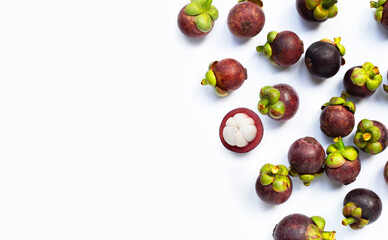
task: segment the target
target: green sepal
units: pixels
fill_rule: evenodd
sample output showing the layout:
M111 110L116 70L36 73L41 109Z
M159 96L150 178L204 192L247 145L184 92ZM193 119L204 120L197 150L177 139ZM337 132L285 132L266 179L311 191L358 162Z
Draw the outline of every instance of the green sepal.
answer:
M217 20L219 16L219 12L218 12L217 8L216 8L213 6L211 6L209 10L206 12L209 14L213 21L216 21Z
M310 10L312 10L318 6L320 4L321 0L307 0L305 1L306 5L306 8Z
M273 184L273 189L277 192L283 193L284 192L290 187L290 179L286 176L276 175Z
M267 106L269 102L267 99L263 99L258 102L258 106L257 107L259 112L263 115L267 115L269 111L269 107Z
M322 7L326 9L328 9L334 6L338 1L336 0L322 0L321 3Z
M336 145L337 144L330 144L327 149L326 152L328 154L333 153L338 151L338 149Z
M285 112L285 104L281 101L277 101L276 103L272 104L269 106L269 110L268 114L274 119L278 119L282 118Z
M352 211L350 215L355 218L361 218L362 214L362 209L359 207L356 208Z
M288 168L283 165L277 165L279 169L278 174L283 176L287 176L289 173Z
M205 4L206 0L190 0L190 2L194 2L201 3L203 6Z
M375 76L374 75L373 79L368 79L366 82L366 86L370 91L374 91L379 87L382 82L382 76L379 74Z
M337 168L342 166L346 161L346 159L342 156L340 152L335 152L328 155L325 160L325 165L329 167L330 168Z
M274 166L273 164L268 163L264 165L263 165L261 169L260 170L260 174L262 174L266 172L270 172L271 170Z
M355 203L351 202L349 202L343 207L342 212L343 216L346 217L350 217L353 211L358 207Z
M344 107L345 107L354 114L356 110L356 107L354 103L349 101L346 102L342 104Z
M351 146L347 146L346 149L347 150L342 151L341 154L343 157L350 161L352 161L356 160L359 154L357 149Z
M205 79L207 84L213 87L217 86L216 85L216 78L213 71L210 70L206 72Z
M327 10L329 11L328 18L335 18L333 17L337 16L338 12L338 8L337 5L334 5Z
M367 128L365 131L365 133L370 133L372 137L368 140L368 142L373 143L379 140L381 136L381 132L379 128L375 126L374 126Z
M274 88L270 88L266 90L265 91L265 97L269 100L269 104L275 104L278 100L279 102L280 95L280 91L278 89Z
M362 228L369 224L369 220L368 220L361 218L360 218L358 222L354 224L350 225L351 228L357 230Z
M329 14L329 13L328 9L325 9L322 5L318 5L314 10L313 13L314 17L318 20L324 20L328 18Z
M345 99L344 99L340 97L332 97L329 102L330 105L343 105L341 104L345 103Z
M312 216L314 217L310 217L310 218L314 223L320 230L321 231L323 231L325 227L326 222L325 222L324 218L323 218L319 216Z
M341 56L344 56L346 52L346 50L344 46L342 44L338 43L337 45L336 43L336 47L337 47L339 51Z
M273 42L276 37L278 33L276 31L272 31L268 33L267 36L267 41L269 44L273 43Z
M275 177L270 175L267 173L263 173L262 175L261 173L260 182L263 186L267 186L273 183L275 179Z
M364 141L363 138L363 133L361 132L357 132L354 137L353 141L356 146L361 149L365 148L367 144L368 143Z
M313 224L309 224L307 228L305 234L305 239L308 240L313 240L322 239L322 235L321 230L318 228L319 227Z
M272 86L265 86L264 88L263 86L260 90L260 99L263 99L267 96L265 94L267 90L273 88Z
M266 43L264 46L263 51L264 55L268 58L270 58L272 55L272 49L269 43Z
M221 89L216 86L215 87L215 92L218 96L223 97L224 97L228 95L228 92Z
M383 13L383 7L379 7L375 12L374 17L377 22L381 22L382 21Z
M311 174L301 174L303 175L299 175L300 181L301 179L306 186L310 185L310 182L314 180L315 178L315 176Z
M363 150L368 153L372 155L374 155L380 153L382 150L382 146L379 142L375 142L373 143L367 143L365 148Z
M365 71L361 68L354 68L352 72L351 77L350 77L354 85L359 86L364 86L366 81L368 77L368 76Z
M196 17L194 21L195 25L196 24L197 29L203 32L208 32L212 29L213 23L213 22L209 14L205 12L197 16Z
M199 15L205 11L204 7L203 9L203 4L199 2L191 2L186 6L184 11L187 15L191 16L195 16Z
M363 134L366 130L367 129L373 126L373 122L367 119L362 119L358 125L357 128L357 132L362 132Z

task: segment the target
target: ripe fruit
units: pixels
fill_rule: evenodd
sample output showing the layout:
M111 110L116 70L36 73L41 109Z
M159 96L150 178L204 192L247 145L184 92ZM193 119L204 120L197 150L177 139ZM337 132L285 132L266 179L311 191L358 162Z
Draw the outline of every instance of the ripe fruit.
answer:
M203 37L209 33L212 29L214 25L214 21L218 20L218 11L215 7L211 5L212 0L191 0L191 2L182 8L178 15L178 26L182 33L188 37L197 38Z
M361 169L361 165L358 156L358 152L356 148L352 146L345 146L343 142L341 137L333 139L337 144L332 144L327 148L326 152L328 155L325 160L325 171L328 178L338 183L342 184L347 185L353 182L359 174Z
M362 66L357 66L352 68L347 71L343 79L343 83L346 90L350 95L358 97L363 98L371 96L380 85L382 81L382 77L379 71L378 67L369 62L365 62Z
M335 240L335 231L330 232L324 231L324 229L326 222L322 217L318 216L314 216L310 218L302 214L292 214L283 218L275 227L273 233L274 240L308 240L312 239L331 240Z
M344 205L343 212L344 217L347 217L341 222L345 226L350 225L351 229L357 230L362 228L368 224L375 222L381 214L382 210L382 204L381 200L377 194L372 191L368 189L361 188L357 188L349 192L345 197L343 205Z
M273 64L283 66L290 66L296 63L304 52L304 47L303 43L300 39L294 32L288 31L283 31L278 33L274 31L268 33L267 37L267 41L264 46L259 46L255 49L259 52L263 52L266 57L270 59Z
M374 16L376 21L381 23L384 28L388 30L388 7L387 0L380 0L377 2L375 1L371 1L370 4L371 8L376 8L375 14Z
M336 5L337 1L338 0L297 0L296 3L297 9L300 16L307 21L312 22L319 23L325 21L329 18L332 18L336 16L338 12L338 9Z
M261 141L263 136L263 131L264 131L262 123L258 115L252 111L246 108L238 108L233 110L226 114L222 121L220 125L219 131L219 135L222 143L228 150L239 153L244 153L250 151L256 147Z
M258 104L258 109L261 114L266 115L275 120L284 121L291 119L296 113L299 107L299 99L298 95L294 89L290 85L284 84L277 84L272 87L268 86L261 88L260 93L260 100Z
M353 140L355 145L366 153L374 155L379 153L385 150L388 144L388 131L384 124L378 121L374 120L362 119L359 123L357 127L357 131L355 135Z
M306 52L305 57L305 63L307 68L312 75L318 78L323 78L321 79L329 78L335 75L339 70L341 66L345 64L345 61L343 57L345 53L345 49L340 42L341 38L334 38L334 42L328 39L324 39L320 41L316 42L309 46Z
M232 34L238 37L250 38L256 36L262 29L265 23L265 17L264 13L262 9L263 4L261 0L240 0L230 11L227 20L228 28Z
M206 73L206 77L202 80L201 85L209 85L215 88L216 94L220 96L227 96L229 92L236 90L242 85L247 78L247 69L245 68L236 60L228 58L229 59L224 59L220 61L214 61L209 65L209 69Z
M347 92L342 92L341 97L335 97L331 98L329 102L324 104L321 108L322 110L320 117L320 129L326 136L334 138L339 136L344 137L350 134L353 129L355 124L355 120L354 115L356 108L354 103L346 100L348 96Z
M314 178L323 174L323 166L325 158L325 152L322 146L315 138L311 137L305 137L297 140L290 146L288 153L288 159L290 166L290 175L294 177L298 176L303 182L307 187Z
M269 204L277 205L283 203L288 200L291 195L293 187L292 182L288 174L288 169L283 165L277 165L275 166L271 164L266 164L260 169L260 174L256 182L256 187L255 185L256 192L260 199Z

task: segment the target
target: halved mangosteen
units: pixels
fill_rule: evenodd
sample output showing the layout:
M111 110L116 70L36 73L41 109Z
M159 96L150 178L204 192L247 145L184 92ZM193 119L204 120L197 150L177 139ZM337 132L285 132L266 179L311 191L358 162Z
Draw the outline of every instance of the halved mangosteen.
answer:
M219 136L223 145L229 150L234 152L241 153L249 152L257 146L258 146L262 139L264 130L263 125L259 117L256 113L249 109L245 108L237 108L227 113L223 119L220 125L219 132Z

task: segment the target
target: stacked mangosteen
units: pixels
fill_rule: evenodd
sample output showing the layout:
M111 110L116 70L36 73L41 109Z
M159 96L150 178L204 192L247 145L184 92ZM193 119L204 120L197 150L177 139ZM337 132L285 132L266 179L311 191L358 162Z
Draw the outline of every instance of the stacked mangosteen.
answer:
M298 177L307 187L316 178L324 174L333 182L343 185L348 185L355 181L361 170L359 149L367 154L376 155L385 150L388 144L388 130L381 121L364 119L358 123L353 139L354 146L345 146L343 139L352 133L355 125L356 104L347 97L359 99L370 97L380 86L383 79L378 67L369 62L348 69L343 78L344 90L339 97L333 97L326 103L322 105L319 120L321 132L334 141L326 149L313 137L308 136L298 139L289 147L288 156L289 167L267 163L261 167L255 186L258 197L267 204L277 205L285 203L291 196L293 189L292 177ZM313 43L304 52L304 44L297 34L291 31L272 31L267 34L266 44L256 46L256 51L263 54L276 66L289 67L297 63L305 52L305 67L312 77L322 80L335 76L345 63L345 48L341 43L341 38L337 37L332 40L326 38ZM219 127L219 136L223 145L229 150L238 153L246 153L257 147L263 139L264 131L263 123L255 111L243 107L232 110L225 115ZM342 211L345 218L341 223L356 230L360 229L377 220L382 213L382 201L376 193L368 189L360 188L350 191L344 198ZM257 111L276 121L284 122L293 118L299 109L299 96L293 87L284 83L268 86L264 86L260 89ZM191 2L182 8L178 16L178 26L182 33L189 37L198 38L206 36L213 28L219 14L217 9L212 4L212 0L191 0ZM232 35L239 38L252 38L260 33L265 23L265 15L262 8L264 3L260 0L241 0L230 10L227 19L227 26ZM275 240L298 239L335 239L335 232L324 232L325 221L322 217L316 216L310 218L302 214L291 214L282 219L275 227L272 235ZM228 58L211 63L201 84L213 87L218 96L223 97L240 88L247 78L247 69L235 59ZM297 11L304 20L313 24L319 24L338 15L337 0L296 0ZM371 8L376 8L375 19L388 29L388 0L370 1ZM384 168L384 179L388 185L388 160ZM383 90L388 93L388 85L383 85Z

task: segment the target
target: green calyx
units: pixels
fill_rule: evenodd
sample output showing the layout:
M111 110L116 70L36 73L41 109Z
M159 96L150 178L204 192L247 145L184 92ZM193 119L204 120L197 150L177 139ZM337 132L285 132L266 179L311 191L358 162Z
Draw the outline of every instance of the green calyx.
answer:
M310 224L307 228L306 232L305 233L305 239L312 240L320 239L327 240L335 240L335 231L329 232L324 231L324 228L326 223L324 219L322 217L318 216L314 216L310 218L314 223L315 224Z
M309 186L314 179L323 175L324 171L324 168L321 168L318 172L310 174L300 174L296 171L290 167L289 172L290 176L295 177L299 177L300 181L301 179L302 181L305 186Z
M195 16L194 22L196 25L197 29L203 32L208 32L212 29L214 21L218 20L218 15L219 15L218 11L215 7L211 5L212 1L213 0L191 0L191 4L190 2L185 8L185 13L190 16Z
M350 225L351 228L356 230L362 228L368 224L370 222L367 220L362 218L362 209L352 202L349 202L344 206L342 211L345 218L345 219L342 220L342 225L346 226Z
M348 97L348 93L344 91L343 91L340 97L335 97L331 98L329 102L325 103L321 108L321 110L322 110L328 106L330 106L341 105L346 108L354 114L356 110L356 107L354 103L350 101L346 101L347 97Z
M326 20L326 19L335 17L338 13L337 0L305 0L306 6L306 8L313 11L313 15L315 19L320 20Z
M375 19L377 22L381 22L382 20L383 13L384 9L384 7L383 5L388 1L386 0L378 0L380 1L375 2L377 1L371 1L370 4L371 8L376 8L375 15L374 14Z
M288 173L289 173L287 168L283 165L282 165L265 164L260 170L260 182L263 186L267 186L271 184L272 184L272 188L277 192L281 193L286 191L291 185L290 178L289 180Z
M355 135L353 140L355 145L366 152L373 155L376 154L380 153L382 150L382 146L380 142L377 141L379 141L381 136L381 132L379 128L373 125L373 121L367 120L369 119L364 119L362 120L361 120L357 127L357 131Z
M326 152L328 154L325 160L325 165L329 167L330 168L337 168L342 166L347 160L349 161L353 161L357 159L358 155L358 151L355 147L351 146L345 146L343 142L341 137L339 137L334 139L335 144L331 144L327 149Z
M214 87L215 91L216 94L221 97L224 97L228 95L228 92L221 89L215 84L217 84L217 80L215 75L213 71L212 70L213 65L217 63L219 61L215 61L210 64L209 65L209 70L206 72L205 77L201 82L201 85L206 86L204 85L209 85L213 87Z
M375 91L380 85L382 81L382 76L379 71L378 67L369 62L367 62L362 65L362 68L354 68L351 77L352 82L357 86L362 86L366 85L367 89L371 91Z
M238 3L247 1L252 2L258 5L258 6L263 7L263 2L260 0L239 0Z
M266 115L268 114L271 117L275 119L279 119L284 116L285 110L285 106L283 102L279 100L280 98L280 91L277 89L270 86L266 86L260 89L260 100L258 103L258 109L261 114Z
M272 59L272 53L271 42L272 44L277 35L277 33L276 31L272 31L267 34L267 42L263 45L257 46L256 49L257 52L262 52L267 58ZM272 61L270 62L272 62L276 65L277 64Z

